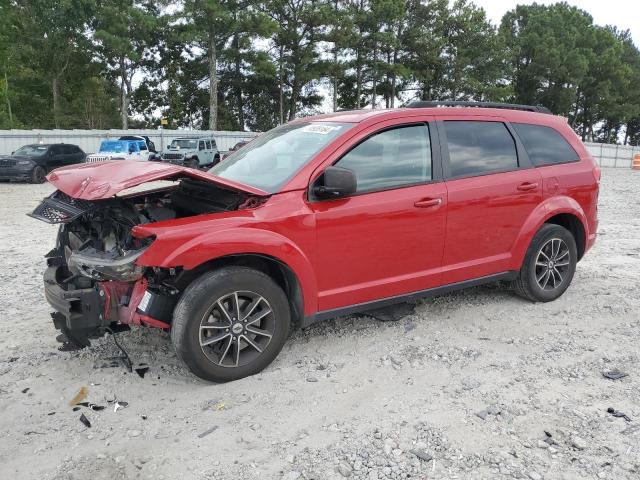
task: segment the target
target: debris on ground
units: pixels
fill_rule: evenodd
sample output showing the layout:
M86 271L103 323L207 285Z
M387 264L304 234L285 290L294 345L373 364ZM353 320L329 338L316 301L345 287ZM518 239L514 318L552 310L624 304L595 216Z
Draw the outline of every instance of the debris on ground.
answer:
M433 458L433 456L427 452L423 450L419 449L413 449L409 451L421 460L427 462L431 461Z
M124 401L115 401L114 408L114 412L115 414L118 410L126 408L128 406L128 402Z
M602 375L606 378L613 380L618 380L628 376L628 374L617 369L613 369L613 370L602 372Z
M26 393L30 390L30 387L26 387L28 388L23 388L25 389L21 390L21 393L25 394Z
M631 418L626 414L622 412L611 407L610 406L607 410L608 413L615 417L619 418L623 418L626 422L631 422Z
M218 429L218 426L214 426L209 429L199 434L198 433L198 438L203 438L214 432L214 431Z
M91 424L87 417L83 414L82 413L79 419L87 428L91 428Z
M88 389L89 388L82 386L78 392L72 399L69 403L69 406L73 407L74 406L81 402L87 397L88 393Z
M135 369L135 372L141 377L139 378L144 378L145 374L148 372L150 367L146 366L142 366L140 367Z

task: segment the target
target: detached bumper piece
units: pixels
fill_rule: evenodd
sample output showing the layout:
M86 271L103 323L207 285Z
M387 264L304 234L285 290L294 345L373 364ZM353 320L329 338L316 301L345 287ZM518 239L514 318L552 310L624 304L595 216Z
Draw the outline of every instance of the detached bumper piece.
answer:
M77 288L71 283L60 277L64 274L64 267L58 266L49 266L45 272L44 277L45 297L55 311L52 315L54 326L63 333L57 339L64 344L62 349L69 350L83 348L90 345L90 338L98 338L104 334L104 328L109 326L109 321L103 318L104 306L104 301L97 287Z

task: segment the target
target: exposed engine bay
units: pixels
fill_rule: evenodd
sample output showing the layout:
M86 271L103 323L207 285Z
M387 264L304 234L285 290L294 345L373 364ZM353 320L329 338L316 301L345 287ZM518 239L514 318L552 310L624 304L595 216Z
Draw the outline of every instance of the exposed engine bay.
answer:
M46 255L49 268L45 274L45 292L48 300L57 311L52 315L57 328L63 332L59 340L68 346L80 348L89 345L89 339L104 335L105 331L129 323L147 323L164 328L168 327L180 292L172 281L180 273L172 269L148 268L137 265L136 261L153 242L153 238L134 238L131 230L137 225L159 222L197 215L235 210L257 206L261 200L257 197L192 178L183 178L167 187L148 189L119 197L93 201L75 199L58 190L40 204L30 216L54 224L60 224L56 247Z

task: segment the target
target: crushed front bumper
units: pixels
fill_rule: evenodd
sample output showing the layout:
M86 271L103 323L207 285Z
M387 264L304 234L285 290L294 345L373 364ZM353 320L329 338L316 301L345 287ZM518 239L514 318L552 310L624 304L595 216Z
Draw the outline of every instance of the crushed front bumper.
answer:
M62 331L68 341L72 342L79 346L89 346L89 338L96 338L102 335L101 328L107 327L110 322L104 317L105 307L104 293L97 286L78 289L68 289L64 281L64 267L51 265L47 268L44 274L44 280L45 296L48 302L55 310L52 316L55 327Z

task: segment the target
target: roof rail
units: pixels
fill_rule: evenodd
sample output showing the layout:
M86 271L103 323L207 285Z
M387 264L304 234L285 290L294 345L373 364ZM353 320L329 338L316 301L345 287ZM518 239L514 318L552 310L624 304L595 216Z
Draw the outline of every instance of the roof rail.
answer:
M553 113L548 108L541 106L536 106L528 105L493 102L471 101L414 101L407 105L407 108L447 107L465 107L492 108L518 110L551 114Z

